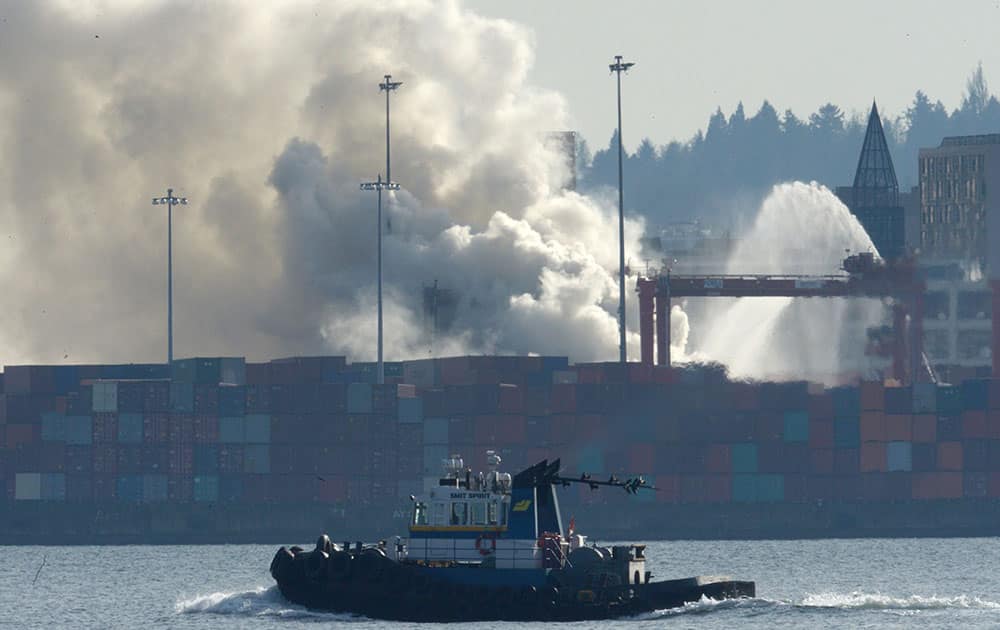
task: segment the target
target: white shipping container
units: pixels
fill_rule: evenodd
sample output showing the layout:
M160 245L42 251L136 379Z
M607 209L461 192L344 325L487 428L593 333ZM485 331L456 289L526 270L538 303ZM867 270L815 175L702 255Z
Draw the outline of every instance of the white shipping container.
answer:
M41 500L41 475L38 473L17 473L15 477L15 500Z
M117 381L98 381L93 384L92 392L93 396L93 412L115 412L118 410L117 403L118 385Z

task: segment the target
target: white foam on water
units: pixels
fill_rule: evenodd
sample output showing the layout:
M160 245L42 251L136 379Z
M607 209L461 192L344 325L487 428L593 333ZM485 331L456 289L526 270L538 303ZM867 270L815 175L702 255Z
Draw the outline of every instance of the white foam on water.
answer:
M964 594L952 597L911 595L904 597L897 597L880 593L868 593L855 591L847 594L837 593L827 593L809 594L796 605L806 608L822 608L852 610L910 610L965 609L1000 609L1000 603Z
M271 587L259 587L253 590L238 592L217 592L178 600L175 605L175 611L179 614L205 613L209 614L255 616L269 616L285 618L313 618L345 622L364 618L344 613L316 612L290 603L281 594L275 585Z

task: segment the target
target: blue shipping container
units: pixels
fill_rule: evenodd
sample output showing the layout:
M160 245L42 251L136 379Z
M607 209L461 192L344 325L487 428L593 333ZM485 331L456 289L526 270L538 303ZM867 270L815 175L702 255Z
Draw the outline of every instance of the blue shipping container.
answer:
M243 443L245 439L245 418L241 417L221 417L219 420L219 443Z
M254 474L270 474L270 449L268 444L250 444L244 447L243 458L244 456L244 472Z
M350 383L347 388L347 413L371 413L372 409L372 390L371 385L364 383Z
M221 386L218 390L218 395L219 407L218 414L221 416L243 416L246 412L246 386Z
M449 444L449 420L446 418L429 418L424 421L423 432L423 444L428 445L436 444L445 445Z
M786 411L784 415L784 442L808 442L809 438L809 420L808 413L803 411Z
M834 422L834 440L836 448L857 448L860 443L860 421L856 418L836 418Z
M141 475L123 475L118 477L117 482L117 497L119 501L128 502L141 502L143 497L143 479Z
M419 423L423 421L423 402L421 398L402 398L398 400L398 419L400 423Z
M890 442L887 447L887 453L888 471L892 472L899 471L908 472L912 470L912 446L911 442L905 441L899 441L895 442Z
M143 440L143 418L142 414L123 414L119 414L118 425L118 441L121 443L141 443Z
M92 420L91 416L68 416L66 419L66 443L69 445L90 445L93 441L93 437Z
M218 501L219 493L219 477L215 475L199 475L194 477L193 495L196 502L214 502Z
M175 381L170 383L170 407L172 411L182 413L192 413L194 404L194 387L192 383Z
M143 502L161 502L167 500L167 493L168 483L166 474L145 474L143 477Z
M244 426L244 442L251 444L266 444L270 443L271 418L270 415L255 414L246 416Z
M746 443L731 444L732 471L735 473L752 473L757 472L758 468L757 448L756 444Z
M66 440L67 429L66 416L53 412L47 412L42 415L41 438L43 441L50 442L59 441L61 442Z
M196 444L193 451L194 465L194 474L212 474L218 472L218 447L214 445L204 444Z

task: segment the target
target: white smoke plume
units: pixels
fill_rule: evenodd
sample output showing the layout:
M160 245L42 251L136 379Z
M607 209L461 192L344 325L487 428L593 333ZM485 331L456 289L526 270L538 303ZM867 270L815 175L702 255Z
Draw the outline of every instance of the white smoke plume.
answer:
M374 358L375 196L357 188L384 170L384 97L376 86L386 72L405 83L392 97L392 175L405 189L387 200L385 249L386 359L426 356L431 349L421 327L422 285L436 281L460 295L455 325L447 337L435 339L435 355L474 352L569 354L574 360L607 360L616 357L617 254L615 209L602 201L560 191L563 163L543 143L544 133L565 127L566 105L561 96L525 81L533 58L532 34L513 23L476 16L456 2L411 1L319 3L218 2L31 2L5 4L0 30L0 223L5 241L0 256L6 307L0 311L0 362L161 361L165 353L166 218L162 207L149 205L169 185L192 202L174 209L175 355L227 354L262 359L280 355L347 352L354 361ZM627 252L637 252L642 223L631 221L626 226ZM638 351L637 335L629 333L630 353Z

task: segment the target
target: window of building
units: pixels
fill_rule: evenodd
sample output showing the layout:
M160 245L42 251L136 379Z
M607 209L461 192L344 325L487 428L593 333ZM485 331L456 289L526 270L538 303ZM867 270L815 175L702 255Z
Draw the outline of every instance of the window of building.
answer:
M924 318L931 320L947 320L950 316L950 301L948 293L943 291L929 291L925 294L924 307Z

